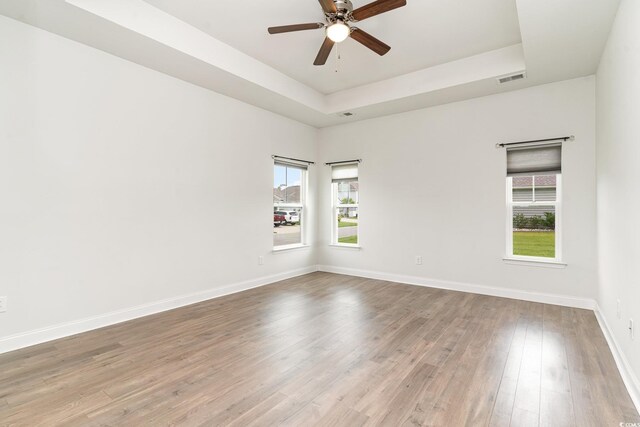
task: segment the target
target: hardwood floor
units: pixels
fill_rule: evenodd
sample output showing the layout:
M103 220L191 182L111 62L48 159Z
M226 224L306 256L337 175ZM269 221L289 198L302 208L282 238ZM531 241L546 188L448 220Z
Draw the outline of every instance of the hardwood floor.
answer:
M313 274L6 354L0 356L0 424L37 426L160 425L345 425L428 425L432 426L485 425L617 426L622 422L640 422L640 418L626 390L593 313L589 311L322 273Z

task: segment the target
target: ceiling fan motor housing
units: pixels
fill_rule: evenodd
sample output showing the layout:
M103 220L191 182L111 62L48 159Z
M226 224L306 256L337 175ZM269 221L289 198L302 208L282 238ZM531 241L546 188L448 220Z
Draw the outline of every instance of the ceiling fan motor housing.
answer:
M345 21L350 19L350 15L353 10L353 6L351 0L335 0L336 10L337 8L337 13L335 14L335 18Z

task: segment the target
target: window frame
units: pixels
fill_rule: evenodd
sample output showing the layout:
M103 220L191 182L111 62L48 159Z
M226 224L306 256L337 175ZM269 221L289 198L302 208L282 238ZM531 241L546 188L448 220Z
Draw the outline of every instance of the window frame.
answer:
M556 201L535 201L535 174L530 175L534 177L532 193L534 201L530 202L513 201L513 176L506 177L506 209L507 213L506 230L506 254L505 259L508 260L548 263L563 263L562 259L562 173L550 174L538 174L541 175L556 175ZM555 210L555 258L548 257L516 255L513 252L513 210L514 206L524 207L535 206L554 206Z
M309 246L308 245L306 235L306 220L307 206L306 206L308 186L308 168L304 165L297 165L292 163L284 162L274 161L273 166L273 171L272 182L275 178L275 170L276 166L281 166L287 168L293 168L301 170L300 189L300 203L273 203L273 212L280 211L287 212L291 210L299 210L300 226L300 242L292 244L276 246L274 243L272 237L272 245L273 251L282 251Z
M332 207L331 205L332 212L331 216L332 220L332 224L331 228L332 230L331 245L350 248L360 248L360 211L359 204L360 198L359 175L358 178L346 179L341 181L331 182L332 188L331 192L332 198ZM345 243L339 242L339 230L338 221L339 209L342 208L356 208L358 213L358 223L356 227L356 231L357 243ZM350 183L353 182L358 182L358 199L356 204L344 204L339 202L338 196L340 183Z

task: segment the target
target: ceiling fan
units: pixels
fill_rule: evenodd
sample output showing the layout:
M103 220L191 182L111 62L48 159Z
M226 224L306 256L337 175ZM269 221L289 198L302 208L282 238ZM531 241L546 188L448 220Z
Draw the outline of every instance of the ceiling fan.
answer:
M325 16L325 22L289 25L268 28L269 34L277 34L298 31L324 28L326 33L325 39L315 60L313 65L324 65L335 43L339 43L350 37L380 55L384 55L392 48L364 31L351 25L351 24L406 5L406 0L377 0L354 10L351 0L319 0Z

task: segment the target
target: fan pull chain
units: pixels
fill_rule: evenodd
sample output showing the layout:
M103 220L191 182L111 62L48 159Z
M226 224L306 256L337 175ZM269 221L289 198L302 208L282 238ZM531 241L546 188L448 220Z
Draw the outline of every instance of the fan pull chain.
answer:
M339 68L341 56L339 50L339 44L337 44L336 47L336 62L335 73L337 73L339 72Z

